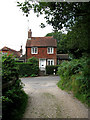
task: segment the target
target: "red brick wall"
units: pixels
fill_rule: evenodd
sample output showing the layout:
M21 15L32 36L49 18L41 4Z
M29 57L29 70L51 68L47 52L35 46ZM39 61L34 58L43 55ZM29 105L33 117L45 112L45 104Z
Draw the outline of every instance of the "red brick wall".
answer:
M57 59L56 54L57 52L55 47L54 50L54 54L47 54L47 48L38 48L38 54L31 54L31 48L26 48L26 59L34 57L39 58L53 59L54 59L55 63L54 63L56 66L57 62L56 64Z
M5 51L5 50L1 52L6 53L7 53L7 56L11 54L12 54L14 53L11 51ZM14 56L15 55L13 55L13 56Z
M8 54L6 55L14 54L10 51L5 51L5 50L1 52L6 53Z

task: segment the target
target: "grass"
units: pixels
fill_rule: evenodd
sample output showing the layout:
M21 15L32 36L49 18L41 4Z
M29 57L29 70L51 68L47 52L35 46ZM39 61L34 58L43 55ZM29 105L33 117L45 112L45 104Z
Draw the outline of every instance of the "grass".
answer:
M90 106L89 98L87 98L87 94L80 94L81 93L75 92L72 90L72 86L69 84L69 87L66 87L61 84L61 81L60 81L57 83L57 85L60 89L65 90L67 93L68 91L72 91L75 98L76 97L78 100L80 100L82 103L87 104L89 108ZM87 98L87 99L86 98Z

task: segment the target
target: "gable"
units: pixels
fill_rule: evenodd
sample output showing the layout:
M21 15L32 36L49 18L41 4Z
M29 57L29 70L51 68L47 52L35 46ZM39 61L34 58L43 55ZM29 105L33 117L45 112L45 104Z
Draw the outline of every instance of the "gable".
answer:
M12 52L14 56L19 57L20 57L21 53L18 51L12 49L5 46L6 47L4 47L0 50L3 52L4 51L8 53L9 51L9 54L12 54Z

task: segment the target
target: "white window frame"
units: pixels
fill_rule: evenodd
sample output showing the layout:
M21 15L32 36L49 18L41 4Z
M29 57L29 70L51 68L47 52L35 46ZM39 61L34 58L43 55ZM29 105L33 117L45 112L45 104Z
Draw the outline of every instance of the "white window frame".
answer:
M50 65L51 67L51 62L53 62L52 66L53 64L54 66L54 59L48 59L47 62L47 66L48 64L49 66L48 61L50 61Z
M31 50L31 54L38 54L38 48L36 47L32 47ZM37 49L37 51L34 50Z
M54 54L54 48L52 47L48 47L47 50L47 53L50 54ZM49 48L50 50L49 52L48 50Z
M6 52L2 52L2 55L9 54Z

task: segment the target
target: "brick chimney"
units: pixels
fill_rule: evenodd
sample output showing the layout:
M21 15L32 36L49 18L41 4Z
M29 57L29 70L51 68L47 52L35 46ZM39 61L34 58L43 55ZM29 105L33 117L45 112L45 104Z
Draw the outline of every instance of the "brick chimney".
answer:
M32 35L32 33L31 28L28 32L28 39L31 39Z
M20 51L22 57L22 51L23 53L22 46L21 44L21 48Z

